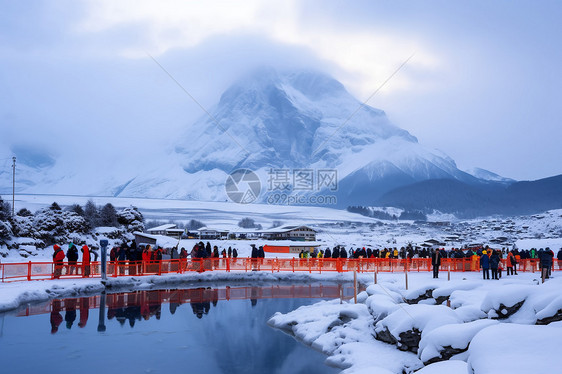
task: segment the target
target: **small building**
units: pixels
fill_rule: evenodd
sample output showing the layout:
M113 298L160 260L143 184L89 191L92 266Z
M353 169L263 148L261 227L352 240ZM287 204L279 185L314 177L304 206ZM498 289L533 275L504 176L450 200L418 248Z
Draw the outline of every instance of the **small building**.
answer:
M308 241L315 241L317 231L307 226L295 226L285 225L265 231L262 234L265 239L278 240Z
M139 232L134 232L135 239L135 243L137 247L141 245L147 246L146 245L156 246L157 240L157 236L145 233Z
M166 235L154 235L136 231L133 234L135 238L135 244L138 246L144 245L143 246L151 245L153 247L157 247L159 246L166 250L176 247L179 243L179 240Z
M155 227L151 228L146 230L147 233L153 235L166 235L167 231L167 230L176 228L177 226L174 224L165 224Z
M199 235L199 239L228 239L229 230L223 230L210 228L206 227L202 227L202 228L197 229Z
M146 232L151 235L163 235L172 237L177 239L181 238L181 237L185 231L186 230L177 228L177 225L173 224L165 224L153 228L147 229Z
M289 245L263 245L264 252L271 253L294 253L298 254L302 251L309 253L313 252L317 248L321 246L317 244L308 245L306 244L291 244Z

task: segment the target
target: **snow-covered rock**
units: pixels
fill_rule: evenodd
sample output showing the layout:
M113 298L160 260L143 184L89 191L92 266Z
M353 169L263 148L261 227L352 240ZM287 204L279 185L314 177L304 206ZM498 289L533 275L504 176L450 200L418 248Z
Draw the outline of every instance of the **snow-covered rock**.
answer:
M504 319L516 313L521 307L529 295L536 291L536 287L516 285L506 285L499 288L489 291L482 303L481 308L483 312L487 313L490 318Z
M416 374L467 374L467 366L466 362L458 360L450 360L448 361L438 362L427 366L417 371L416 370Z
M445 306L439 305L430 305L418 304L414 305L404 304L399 304L400 308L395 311L388 316L377 323L375 329L376 339L392 344L396 344L399 349L411 351L417 353L419 346L420 338L434 329L442 325L459 323L461 321L453 310Z
M477 333L484 328L499 323L497 320L484 319L467 323L457 324L450 324L441 326L431 331L423 336L419 344L418 357L427 365L434 362L447 360L454 356L467 350L469 346L470 342Z
M497 325L488 327L480 331L473 339L468 350L468 372L476 374L521 373L548 374L559 372L562 365L562 356L559 351L562 346L562 332L561 327L525 325L501 323Z

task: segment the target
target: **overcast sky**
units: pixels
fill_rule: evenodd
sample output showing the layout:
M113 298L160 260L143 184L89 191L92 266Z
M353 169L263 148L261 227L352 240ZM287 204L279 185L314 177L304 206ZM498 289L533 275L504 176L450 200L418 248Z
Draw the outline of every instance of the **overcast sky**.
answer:
M454 159L460 168L481 167L515 179L536 179L562 173L562 72L562 1L241 1L150 1L140 0L70 1L40 1L0 0L0 146L5 160L16 147L30 147L57 157L68 155L119 154L131 157L146 155L153 148L172 144L177 134L204 113L146 54L152 55L207 109L217 102L223 90L241 74L258 66L319 68L338 79L361 101L367 99L411 54L415 55L368 103L386 111L392 122L414 134L423 145L442 150Z

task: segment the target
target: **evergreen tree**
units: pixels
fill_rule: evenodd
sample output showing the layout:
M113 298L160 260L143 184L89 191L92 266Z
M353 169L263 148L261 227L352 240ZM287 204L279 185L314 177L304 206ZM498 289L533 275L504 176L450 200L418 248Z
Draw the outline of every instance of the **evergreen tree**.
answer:
M84 217L85 213L83 208L78 204L75 203L68 207L68 210L75 213L80 216Z
M6 203L0 195L0 221L7 221L10 219L11 215L11 206L7 201Z
M23 208L19 210L16 215L22 217L32 217L33 215L33 213L26 208Z
M202 227L203 227L207 226L202 222L194 219L191 219L187 224L185 228L189 230L196 230Z
M57 202L53 202L50 207L51 210L60 210L58 211L62 210L58 203Z
M117 212L115 208L111 203L106 203L100 211L100 222L101 226L112 227L118 227Z
M99 226L100 216L98 208L93 201L94 200L88 200L84 208L84 217L88 226L90 230L95 228Z

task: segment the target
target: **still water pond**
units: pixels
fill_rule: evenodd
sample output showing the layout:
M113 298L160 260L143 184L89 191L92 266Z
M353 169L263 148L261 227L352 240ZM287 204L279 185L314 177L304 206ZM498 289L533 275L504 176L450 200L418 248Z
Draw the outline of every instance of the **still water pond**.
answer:
M323 299L352 295L353 287L337 285L307 286L231 287L140 291L55 300L23 309L0 316L0 365L2 373L105 373L175 373L180 372L214 374L219 373L307 373L338 373L339 371L324 364L325 356L299 343L291 337L268 326L265 322L276 312L288 312Z

